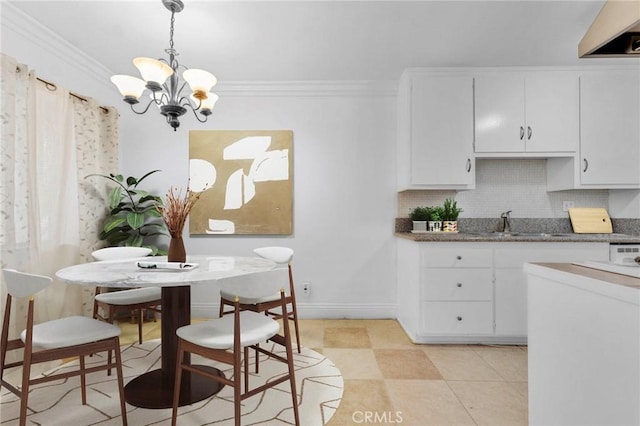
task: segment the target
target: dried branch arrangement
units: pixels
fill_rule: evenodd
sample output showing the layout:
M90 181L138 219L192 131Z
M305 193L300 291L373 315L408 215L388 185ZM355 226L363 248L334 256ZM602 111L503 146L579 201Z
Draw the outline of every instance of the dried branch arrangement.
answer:
M168 231L172 237L181 237L186 219L192 208L200 197L202 193L197 193L187 189L186 193L183 197L182 191L171 187L165 196L164 205L157 206L166 224Z

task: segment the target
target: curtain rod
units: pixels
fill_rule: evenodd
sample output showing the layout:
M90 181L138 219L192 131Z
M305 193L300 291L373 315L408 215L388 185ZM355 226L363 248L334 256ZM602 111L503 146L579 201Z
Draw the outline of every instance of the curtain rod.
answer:
M36 79L46 85L47 89L53 91L57 90L57 86L55 84L43 79L39 77L36 77ZM72 96L82 101L87 102L89 101L86 98L72 92L69 92L70 96ZM109 113L109 109L105 107L101 106L98 107L103 110L105 113ZM16 67L16 73L21 72L21 71L20 67Z
M57 86L55 84L45 80L39 77L36 77L36 79L46 85L47 89L53 91L57 90ZM72 92L69 92L70 96L74 97L82 101L87 102L89 101L86 98ZM101 109L106 113L109 113L109 109L105 107L101 106L98 107Z

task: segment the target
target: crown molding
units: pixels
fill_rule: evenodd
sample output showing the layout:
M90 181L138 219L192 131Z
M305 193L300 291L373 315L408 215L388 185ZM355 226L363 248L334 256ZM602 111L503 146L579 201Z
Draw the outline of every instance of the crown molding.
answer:
M228 97L293 97L297 96L312 97L335 97L344 96L367 97L397 97L398 81L226 81L219 81L214 92L221 96ZM49 52L56 52L58 58L72 68L79 70L89 78L112 90L113 88L110 78L114 73L110 69L34 19L10 3L0 0L0 21L2 25L2 31L10 31ZM22 58L16 58L19 62Z
M10 31L50 52L56 52L56 56L71 67L79 70L90 78L101 84L111 87L110 77L113 73L110 69L92 57L82 51L57 34L46 27L39 22L10 3L3 1L0 7L0 20L2 24L3 31ZM21 58L16 58L19 62Z
M398 82L394 81L283 81L237 82L232 81L228 82L219 82L214 90L218 95L228 97L281 97L301 96L324 97L355 96L370 97L396 97L398 90Z

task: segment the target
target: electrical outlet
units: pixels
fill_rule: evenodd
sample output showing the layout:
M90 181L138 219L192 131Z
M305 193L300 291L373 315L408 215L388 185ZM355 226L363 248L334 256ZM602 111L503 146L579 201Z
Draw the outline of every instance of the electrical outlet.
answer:
M575 206L575 205L574 201L567 201L563 200L562 203L562 208L564 212L567 212L570 208L574 208Z
M303 296L309 296L311 288L311 284L309 282L304 282L302 285Z

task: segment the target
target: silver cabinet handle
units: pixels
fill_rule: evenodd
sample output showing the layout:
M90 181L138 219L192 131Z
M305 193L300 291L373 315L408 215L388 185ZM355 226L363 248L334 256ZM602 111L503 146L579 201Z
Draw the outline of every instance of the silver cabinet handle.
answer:
M524 136L524 127L522 126L520 126L520 140L523 140Z
M528 134L527 139L530 140L532 136L532 130L530 126L527 127Z
M457 316L457 321L462 321L462 317L461 316Z
M458 283L455 285L459 288L463 287L462 286L462 283Z
M469 172L470 172L471 168L471 161L469 157L467 160L466 167L466 171Z
M588 168L589 164L587 159L585 158L583 159L584 167L583 172L586 172Z

